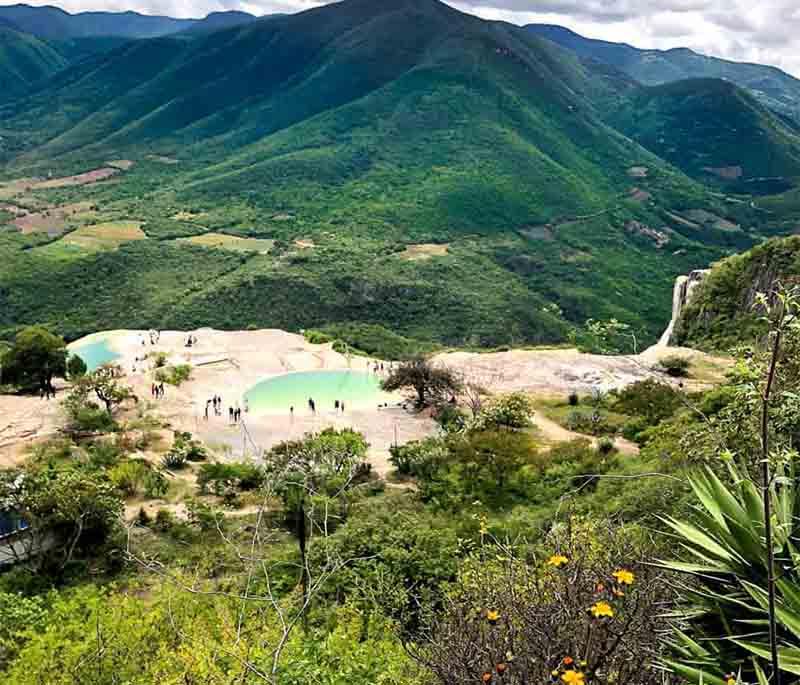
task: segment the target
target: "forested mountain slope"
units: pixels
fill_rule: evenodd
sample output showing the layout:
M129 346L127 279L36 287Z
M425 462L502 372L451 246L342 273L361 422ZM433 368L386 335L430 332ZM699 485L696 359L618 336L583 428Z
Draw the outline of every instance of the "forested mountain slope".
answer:
M727 80L752 92L760 102L771 109L790 115L800 122L800 80L775 67L764 65L731 61L699 54L686 48L664 50L642 49L623 43L617 43L587 38L563 27L543 24L533 24L526 27L532 34L548 39L573 51L581 57L598 61L616 67L644 85L658 85L686 79L715 78Z
M653 340L666 323L673 277L759 239L757 225L728 227L725 202L602 121L606 106L632 85L605 66L582 63L575 55L520 28L463 14L435 0L346 0L295 15L265 19L188 40L179 36L132 42L64 70L34 95L17 100L0 110L0 133L7 178L77 172L123 157L136 165L109 183L32 194L53 203L89 199L99 207L99 218L140 222L144 238L109 251L62 250L62 240L40 250L38 235L0 234L9 269L0 268L0 326L9 328L26 321L58 321L71 334L112 326L182 326L197 322L228 327L273 326L295 329L323 325L384 327L413 339L479 345L561 341L589 318L619 317ZM217 234L276 241L272 251L232 253L198 245ZM690 210L715 218L703 226L683 217Z
M771 112L746 91L729 82L717 79L689 79L663 85L628 91L625 101L610 114L609 122L651 151L695 177L723 184L731 191L755 193L778 192L794 185L793 179L800 175L800 135L799 130Z
M54 74L68 64L67 60L57 49L33 36L18 31L8 25L0 24L0 99L8 99L24 92L33 84L41 81Z

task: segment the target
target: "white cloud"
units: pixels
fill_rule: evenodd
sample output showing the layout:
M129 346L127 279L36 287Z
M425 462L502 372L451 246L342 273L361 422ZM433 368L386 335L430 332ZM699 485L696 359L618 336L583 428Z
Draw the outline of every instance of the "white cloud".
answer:
M589 37L630 43L638 47L655 48L689 47L703 53L726 58L773 64L800 77L800 8L795 0L639 0L448 0L453 6L486 18L503 20L519 24L538 22L564 25ZM55 1L67 11L133 9L146 13L198 18L212 11L239 9L256 14L299 11L324 4L327 0L60 0ZM53 0L26 0L33 5L55 4ZM3 0L0 4L11 4L18 0Z

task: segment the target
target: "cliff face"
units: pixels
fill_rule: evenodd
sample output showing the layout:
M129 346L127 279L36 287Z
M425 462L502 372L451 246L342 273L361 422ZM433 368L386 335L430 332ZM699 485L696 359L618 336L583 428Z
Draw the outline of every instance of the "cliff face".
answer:
M715 264L701 279L702 286L690 288L677 316L674 312L670 339L674 344L712 351L725 351L742 344L749 344L761 340L767 331L762 317L763 313L757 305L758 295L762 293L770 297L778 290L791 288L800 284L800 235L769 240L744 253L727 258Z
M659 346L669 346L676 324L685 308L689 303L693 293L698 285L704 280L710 270L694 270L688 276L684 275L677 278L674 286L673 295L672 316L669 324L659 341Z

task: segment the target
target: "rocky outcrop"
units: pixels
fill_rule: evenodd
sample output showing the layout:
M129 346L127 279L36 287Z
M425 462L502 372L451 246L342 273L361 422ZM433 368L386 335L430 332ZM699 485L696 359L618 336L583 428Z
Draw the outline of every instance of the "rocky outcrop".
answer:
M696 270L687 275L679 276L676 280L673 292L673 299L672 314L670 322L659 341L658 345L663 346L668 346L670 342L676 324L679 319L682 312L689 302L693 292L709 272L709 270Z

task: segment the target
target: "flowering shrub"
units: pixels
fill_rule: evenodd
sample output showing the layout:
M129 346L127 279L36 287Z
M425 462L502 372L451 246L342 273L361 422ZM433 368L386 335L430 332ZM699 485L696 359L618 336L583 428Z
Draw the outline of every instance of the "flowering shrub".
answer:
M548 682L560 685L580 685L614 683L637 684L662 683L663 673L655 665L660 655L659 633L665 629L662 606L670 591L661 572L638 561L641 555L629 532L621 528L602 534L600 524L591 526L574 520L564 530L554 531L546 542L553 552L541 558L519 558L512 549L483 549L472 558L441 609L431 609L425 643L411 651L443 684L477 682L513 685Z

